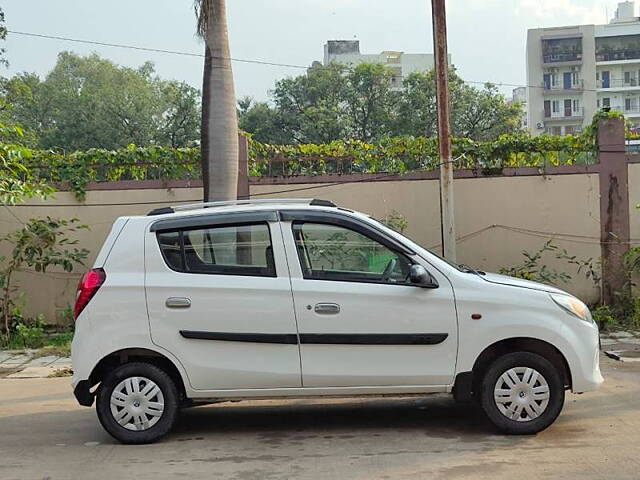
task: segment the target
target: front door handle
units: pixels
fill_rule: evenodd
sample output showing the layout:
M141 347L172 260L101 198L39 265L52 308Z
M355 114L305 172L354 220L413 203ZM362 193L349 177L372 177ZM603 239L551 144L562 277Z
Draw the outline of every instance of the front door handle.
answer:
M167 308L188 308L191 306L191 302L189 298L183 297L170 297L166 299L165 304Z
M315 313L325 315L338 314L340 311L340 305L333 303L317 303L314 308Z

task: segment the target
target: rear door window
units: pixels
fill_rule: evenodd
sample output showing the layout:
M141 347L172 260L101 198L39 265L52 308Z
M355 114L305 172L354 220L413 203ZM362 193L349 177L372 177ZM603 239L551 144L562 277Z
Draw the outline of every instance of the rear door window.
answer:
M188 273L263 276L276 276L276 270L273 256L273 250L268 223L263 223L236 225L223 225L158 233L157 238L165 261L169 267L175 270Z

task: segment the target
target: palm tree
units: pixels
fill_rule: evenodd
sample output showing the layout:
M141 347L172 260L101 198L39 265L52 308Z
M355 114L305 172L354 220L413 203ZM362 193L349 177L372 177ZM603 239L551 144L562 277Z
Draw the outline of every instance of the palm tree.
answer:
M201 156L204 191L204 201L228 200L237 198L238 166L238 133L235 95L229 47L225 0L195 0L194 4L197 21L197 33L205 41L205 55L202 96L201 149Z

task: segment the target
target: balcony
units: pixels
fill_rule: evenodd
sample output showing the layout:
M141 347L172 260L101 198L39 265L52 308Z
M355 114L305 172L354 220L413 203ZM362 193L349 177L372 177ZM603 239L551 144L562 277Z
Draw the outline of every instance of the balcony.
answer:
M620 61L629 60L635 60L640 59L640 50L618 50L620 51L596 52L596 62Z
M548 94L559 94L580 93L584 88L584 84L582 78L576 83L566 84L562 81L556 85L552 85L548 83L542 82L541 85L543 89L543 93Z
M565 53L555 53L543 54L543 63L547 64L548 63L575 62L582 62L582 52L567 52Z
M623 79L610 79L606 81L601 79L596 81L596 87L599 88L609 89L614 88L635 88L640 86L640 82L636 77L631 77L628 82Z
M596 38L595 47L596 62L615 62L635 60L640 59L640 35L636 34L634 35L626 35L607 37L602 37Z
M636 116L640 115L640 105L635 104L631 104L627 109L625 106L619 105L615 105L611 106L611 110L615 110L628 116Z
M544 64L555 64L566 63L573 64L582 62L583 57L582 40L581 36L567 38L543 38L541 46L542 54L542 60Z
M543 111L543 116L545 120L563 120L582 119L584 116L584 107L580 107L575 110L571 108L561 108L560 111L556 112Z

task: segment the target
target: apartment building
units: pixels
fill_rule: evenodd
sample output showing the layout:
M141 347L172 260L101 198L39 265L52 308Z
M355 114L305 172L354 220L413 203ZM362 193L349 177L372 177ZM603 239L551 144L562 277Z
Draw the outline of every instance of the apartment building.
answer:
M619 4L611 23L600 25L585 25L532 29L528 30L527 41L527 85L528 127L532 135L547 133L561 135L577 133L590 123L597 109L607 106L625 114L632 124L640 126L640 19L634 15L634 1L626 1Z
M434 68L434 58L433 54L424 54L420 53L414 54L397 51L386 51L376 54L361 54L359 40L329 40L324 46L324 57L323 61L324 65L328 65L332 61L334 61L348 65L356 65L360 63L383 63L393 70L392 87L398 89L402 87L402 80L412 72L421 71L426 71ZM451 57L449 54L449 64L451 64Z

